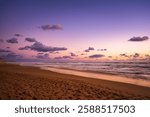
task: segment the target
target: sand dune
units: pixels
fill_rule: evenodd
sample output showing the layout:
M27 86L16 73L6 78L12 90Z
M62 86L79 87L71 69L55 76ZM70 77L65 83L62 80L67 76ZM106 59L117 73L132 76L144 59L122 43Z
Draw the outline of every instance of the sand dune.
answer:
M57 73L46 70L42 70L38 68L34 67L29 67L10 64L2 63L0 63L0 99L53 99L104 99L150 99L150 89L149 87L139 86L131 84L117 82L99 79L87 78L79 76L69 75Z

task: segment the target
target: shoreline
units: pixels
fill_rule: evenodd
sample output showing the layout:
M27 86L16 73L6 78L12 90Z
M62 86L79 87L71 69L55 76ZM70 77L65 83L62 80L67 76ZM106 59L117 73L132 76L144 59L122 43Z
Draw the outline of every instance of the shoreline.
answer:
M33 100L37 99L42 100L40 99L51 100L55 100L60 99L58 100L70 99L93 100L97 99L100 100L107 99L105 100L119 99L123 100L124 99L139 99L141 100L146 99L150 99L150 87L147 87L141 86L125 83L118 82L105 80L103 79L87 78L82 76L78 76L58 73L47 70L43 70L37 67L22 66L14 64L2 63L0 63L0 74L1 72L0 81L0 99L29 99Z
M54 72L63 74L67 74L72 75L79 76L87 78L101 79L104 80L119 82L123 83L127 83L140 86L150 87L150 81L147 80L137 79L127 77L113 74L102 73L89 71L76 70L72 69L58 68L52 67L46 68L42 67L44 68L41 67L41 69L48 70Z
M37 67L44 70L48 70L53 72L60 73L65 75L66 74L78 76L81 77L79 76L87 78L101 79L105 80L118 82L131 84L140 86L149 87L150 87L150 82L149 80L145 80L137 78L137 79L135 78L123 76L115 74L103 72L99 72L86 70L82 70L67 68L60 67L48 66L44 67L35 65L30 65L20 64L18 65L25 66Z

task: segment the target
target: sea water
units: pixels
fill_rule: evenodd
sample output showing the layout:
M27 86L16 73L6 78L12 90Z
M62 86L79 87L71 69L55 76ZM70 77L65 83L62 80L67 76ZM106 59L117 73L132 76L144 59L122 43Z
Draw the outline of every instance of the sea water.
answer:
M57 68L69 69L76 70L86 71L100 73L111 74L115 75L124 76L129 78L140 79L146 80L150 80L150 62L148 61L136 62L138 61L134 61L130 62L20 62L19 64L25 65L36 66L46 69L48 69L52 67Z

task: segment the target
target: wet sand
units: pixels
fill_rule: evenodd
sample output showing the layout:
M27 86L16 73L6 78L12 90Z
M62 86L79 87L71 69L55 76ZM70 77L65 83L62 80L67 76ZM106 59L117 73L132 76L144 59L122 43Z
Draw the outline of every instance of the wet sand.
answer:
M50 100L65 99L80 99L93 100L98 99L96 100L108 99L106 100L115 99L146 99L150 99L150 87L139 86L137 85L120 82L111 81L102 79L96 79L79 76L72 75L68 74L63 74L50 71L46 70L41 70L40 68L23 66L16 65L3 63L0 63L0 99L18 99L27 99L31 100L40 99ZM115 77L114 74L113 77Z

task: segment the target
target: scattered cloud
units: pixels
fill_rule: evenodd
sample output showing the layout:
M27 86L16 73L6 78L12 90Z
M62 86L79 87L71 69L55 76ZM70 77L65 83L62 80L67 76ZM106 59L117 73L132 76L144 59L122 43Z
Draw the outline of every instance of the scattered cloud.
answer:
M78 56L76 54L71 52L70 55L73 56Z
M19 37L23 35L20 34L14 34L14 36Z
M141 55L138 53L136 53L132 55L132 57L137 58Z
M38 53L36 57L36 58L41 59L49 59L49 54L47 53L43 54L45 53Z
M62 57L56 57L53 59L62 59Z
M124 53L125 54L120 54L121 57L130 57L128 55Z
M136 53L129 55L128 56L125 52L124 54L120 54L120 56L130 58L136 58L140 57L140 54L138 53Z
M31 50L39 52L49 52L62 51L67 50L67 48L63 47L53 47L47 46L39 42L35 42L33 45L29 46L27 46L19 48L19 50Z
M12 52L10 50L0 49L0 52L6 52L4 53L8 52Z
M0 56L2 58L5 60L15 60L23 58L22 56L13 52L11 52L5 55Z
M87 49L85 50L83 51L85 52L89 52L89 50Z
M59 54L59 52L57 51L55 52L52 53L54 54Z
M97 49L97 51L107 51L107 49Z
M70 56L64 56L60 57L56 57L53 59L72 59L72 57Z
M7 53L7 58L10 58L8 59L13 58L22 58L22 56L18 54L12 52L8 54Z
M72 59L72 57L70 56L64 56L61 58L66 59Z
M26 47L21 47L17 49L19 50L27 50L31 47L29 46L24 46Z
M144 41L148 40L150 38L148 36L144 36L142 37L133 37L128 40L129 41L137 42Z
M112 58L112 56L108 56L108 58Z
M39 27L41 29L45 31L48 30L63 30L63 26L60 24L51 24L53 25L46 24L48 25L43 25Z
M148 55L145 55L145 57L150 58L150 55L146 54Z
M86 55L83 53L81 53L81 55Z
M90 58L100 58L105 56L101 54L95 54L90 56L88 57Z
M37 42L34 38L30 38L28 37L24 39L27 41L30 42Z
M146 54L148 55L145 55L145 59L148 60L150 60L150 55Z
M84 52L88 52L92 50L94 50L94 48L92 47L87 48L89 49L84 50Z
M13 44L18 43L18 39L16 38L12 38L7 40L8 43L12 43Z

